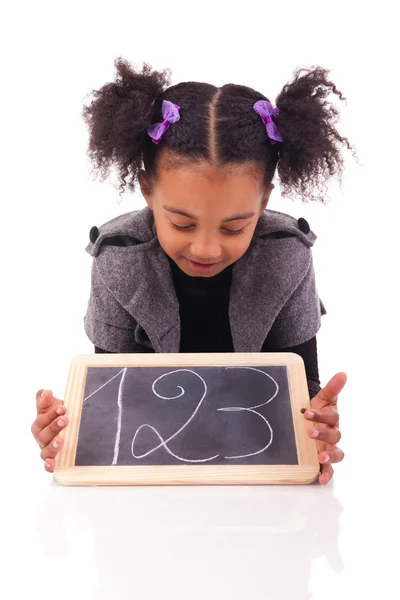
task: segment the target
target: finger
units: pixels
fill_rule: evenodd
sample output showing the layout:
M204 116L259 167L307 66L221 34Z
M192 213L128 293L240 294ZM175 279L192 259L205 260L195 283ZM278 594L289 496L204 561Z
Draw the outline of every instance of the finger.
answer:
M33 423L31 427L31 432L37 440L38 435L42 432L42 430L52 423L56 418L62 416L66 414L66 408L62 405L55 405L52 409L38 416Z
M334 448L334 449L328 451L326 450L323 451L318 454L318 459L321 464L331 463L337 463L342 461L344 457L344 452L338 448Z
M54 458L48 458L45 462L44 466L45 466L46 471L51 472L53 472L55 467L56 462Z
M329 464L322 464L321 469L319 477L319 483L322 484L326 484L330 481L332 477L334 472L333 467Z
M59 399L54 397L51 390L39 390L36 395L36 400L37 414L41 414L48 411L51 408L52 404L62 405L63 401Z
M56 437L53 439L51 443L46 446L45 446L40 455L43 460L47 460L49 458L55 458L58 453L61 449L64 442L64 440L60 437Z
M342 390L346 383L347 379L346 373L340 372L333 376L326 386L319 391L317 395L313 398L311 402L311 406L317 408L321 408L331 403L337 404L337 398L339 394Z
M309 429L308 434L311 438L331 444L335 445L340 441L341 437L341 432L336 428L318 428L314 427L314 428Z
M313 410L308 410L304 413L305 419L318 423L325 424L331 427L337 426L339 421L339 416L338 412L334 406L325 407L323 410L318 410L312 409Z
M36 403L37 413L40 414L48 410L51 406L53 402L53 396L51 390L42 389L37 392L36 397Z
M41 431L37 437L37 440L40 446L43 448L52 442L52 440L69 424L68 418L64 415L63 417L58 417L49 425Z

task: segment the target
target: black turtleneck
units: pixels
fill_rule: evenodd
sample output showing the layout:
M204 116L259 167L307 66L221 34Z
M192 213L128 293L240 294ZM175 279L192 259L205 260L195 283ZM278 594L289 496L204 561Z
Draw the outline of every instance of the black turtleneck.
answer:
M180 352L234 352L228 312L230 290L232 275L232 266L227 267L219 274L209 278L188 276L170 259L172 275L180 309L181 331Z

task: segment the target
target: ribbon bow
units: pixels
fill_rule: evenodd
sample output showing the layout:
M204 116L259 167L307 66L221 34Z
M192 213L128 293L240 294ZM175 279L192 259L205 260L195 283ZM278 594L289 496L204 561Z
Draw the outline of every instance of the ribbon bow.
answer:
M271 144L275 144L277 142L282 142L284 141L280 134L278 129L276 125L272 120L272 116L276 116L279 115L279 109L274 107L269 101L265 100L260 100L254 104L253 108L256 113L261 116L263 124L265 125L266 131L271 142Z
M180 106L176 105L171 102L167 100L163 100L162 107L162 112L164 120L162 123L156 123L147 129L148 134L155 144L159 143L169 128L171 124L176 122L180 120L179 109L180 111Z

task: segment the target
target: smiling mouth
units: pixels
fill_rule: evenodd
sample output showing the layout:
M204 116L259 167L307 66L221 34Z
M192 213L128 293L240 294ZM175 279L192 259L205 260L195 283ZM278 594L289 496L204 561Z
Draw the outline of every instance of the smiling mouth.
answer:
M211 271L215 266L219 264L218 262L210 263L202 263L195 261L192 260L185 257L189 266L190 267L192 271L194 271L198 273L207 273Z

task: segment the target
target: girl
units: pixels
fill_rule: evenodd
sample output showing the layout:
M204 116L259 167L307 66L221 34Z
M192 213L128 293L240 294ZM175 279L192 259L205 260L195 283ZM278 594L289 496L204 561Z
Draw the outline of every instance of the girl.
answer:
M227 84L220 88L204 83L188 82L169 87L169 71L155 72L147 64L138 72L127 61L116 59L117 79L94 92L94 99L82 112L90 131L89 154L98 171L106 178L112 166L119 168L121 192L127 186L133 192L137 180L147 204L145 209L121 215L90 231L90 243L86 249L93 258L91 292L84 321L85 331L98 352L295 352L304 359L312 408L303 415L313 424L308 433L319 442L320 483L327 483L333 475L332 464L343 460L343 453L336 445L339 441L337 398L346 381L345 373L337 373L322 390L319 381L316 343L321 317L326 311L317 294L311 249L316 237L306 221L266 208L274 186L272 180L277 169L283 196L298 192L304 199L319 200L318 189L328 177L342 172L341 144L351 148L347 139L341 137L333 125L338 113L324 98L331 92L344 99L321 66L297 71L292 82L284 86L274 107L265 96L246 86ZM32 427L48 472L54 470L55 458L63 442L58 434L69 424L63 403L46 390L36 394L37 416Z

